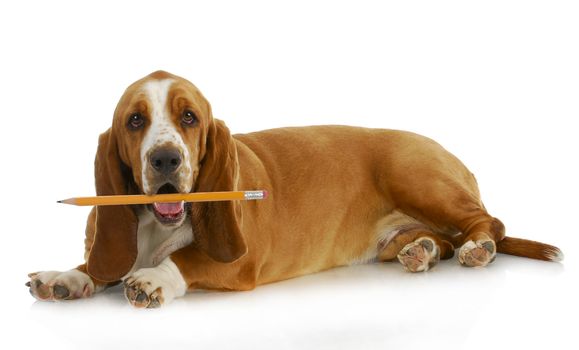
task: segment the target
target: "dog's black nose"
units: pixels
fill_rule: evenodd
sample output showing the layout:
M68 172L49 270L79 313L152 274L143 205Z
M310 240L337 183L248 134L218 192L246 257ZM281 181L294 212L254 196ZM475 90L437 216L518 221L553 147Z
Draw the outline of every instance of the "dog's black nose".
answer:
M150 163L153 168L161 174L168 175L176 171L179 167L181 163L181 154L177 150L173 149L162 148L155 151L150 155Z

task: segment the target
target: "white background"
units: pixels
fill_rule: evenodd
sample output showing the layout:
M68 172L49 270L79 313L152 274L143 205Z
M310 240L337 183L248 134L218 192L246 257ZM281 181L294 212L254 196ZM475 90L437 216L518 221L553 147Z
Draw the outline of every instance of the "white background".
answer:
M2 347L77 349L130 346L138 349L217 348L311 349L464 348L570 348L575 342L578 286L577 167L579 99L579 11L575 1L312 1L264 2L118 1L113 4L54 1L1 2L0 8L0 181L3 197L0 210L2 307ZM36 303L24 286L27 272L50 269L67 270L82 262L84 226L88 209L55 205L57 199L94 193L92 168L98 134L109 127L117 100L130 83L159 68L192 80L212 103L215 116L226 121L233 133L290 125L343 124L411 130L432 137L461 158L477 176L487 208L506 223L509 235L545 241L560 246L567 255L562 265L500 255L488 269L462 269L454 258L423 274L405 274L397 263L340 268L239 293L192 293L160 310L132 310L117 288L87 301L56 303Z

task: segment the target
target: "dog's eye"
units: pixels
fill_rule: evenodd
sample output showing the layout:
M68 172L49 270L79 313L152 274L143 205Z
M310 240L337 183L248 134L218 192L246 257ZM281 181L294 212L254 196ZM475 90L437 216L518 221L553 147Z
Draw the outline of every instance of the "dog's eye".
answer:
M187 126L191 126L195 124L197 120L197 119L195 115L192 111L188 110L187 110L183 112L182 119L182 123Z
M144 125L144 120L143 116L139 113L132 113L129 118L128 125L130 129L136 130L140 128Z

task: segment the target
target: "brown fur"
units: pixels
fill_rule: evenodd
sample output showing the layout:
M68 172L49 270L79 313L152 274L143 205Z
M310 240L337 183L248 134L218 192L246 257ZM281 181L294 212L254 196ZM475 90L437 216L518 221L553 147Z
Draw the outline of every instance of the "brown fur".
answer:
M443 258L450 258L454 250L468 240L486 235L498 243L498 252L545 259L544 245L504 237L504 225L485 210L474 177L459 160L435 142L425 137L402 131L334 126L277 129L231 136L224 123L213 118L209 104L198 90L186 80L164 72L156 72L130 86L121 99L116 109L112 128L101 136L95 167L97 191L98 195L130 193L141 189L139 147L143 133L129 133L125 126L127 117L136 110L146 114L149 108L139 89L148 79L176 79L171 89L169 101L171 114L177 118L184 105L193 110L199 119L199 125L193 129L180 131L194 157L192 169L197 169L193 191L211 191L265 189L271 194L267 200L193 204L190 215L195 236L194 243L171 254L171 259L175 262L190 288L245 290L260 284L281 280L351 263L375 249L378 260L392 260L405 244L423 236L432 237L441 248ZM89 218L87 229L88 271L93 278L104 281L116 281L131 268L136 252L136 219L131 207L98 208ZM403 226L409 222L393 219L395 213L418 223L420 228L395 237L387 244L379 240L382 228Z
M497 243L497 251L501 253L546 261L560 261L563 257L562 252L556 247L547 244L534 241L510 237L505 237L503 240Z

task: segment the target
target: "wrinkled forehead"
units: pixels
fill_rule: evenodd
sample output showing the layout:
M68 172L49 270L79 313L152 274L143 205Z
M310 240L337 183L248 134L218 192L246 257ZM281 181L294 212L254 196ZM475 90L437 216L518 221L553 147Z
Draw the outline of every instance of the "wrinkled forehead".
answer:
M199 91L193 84L182 78L166 73L162 74L154 73L134 83L128 87L118 103L115 113L115 119L125 119L127 114L138 112L144 114L150 114L154 107L163 109L168 112L181 110L185 108L190 109L198 115L203 115L208 108L207 103Z

